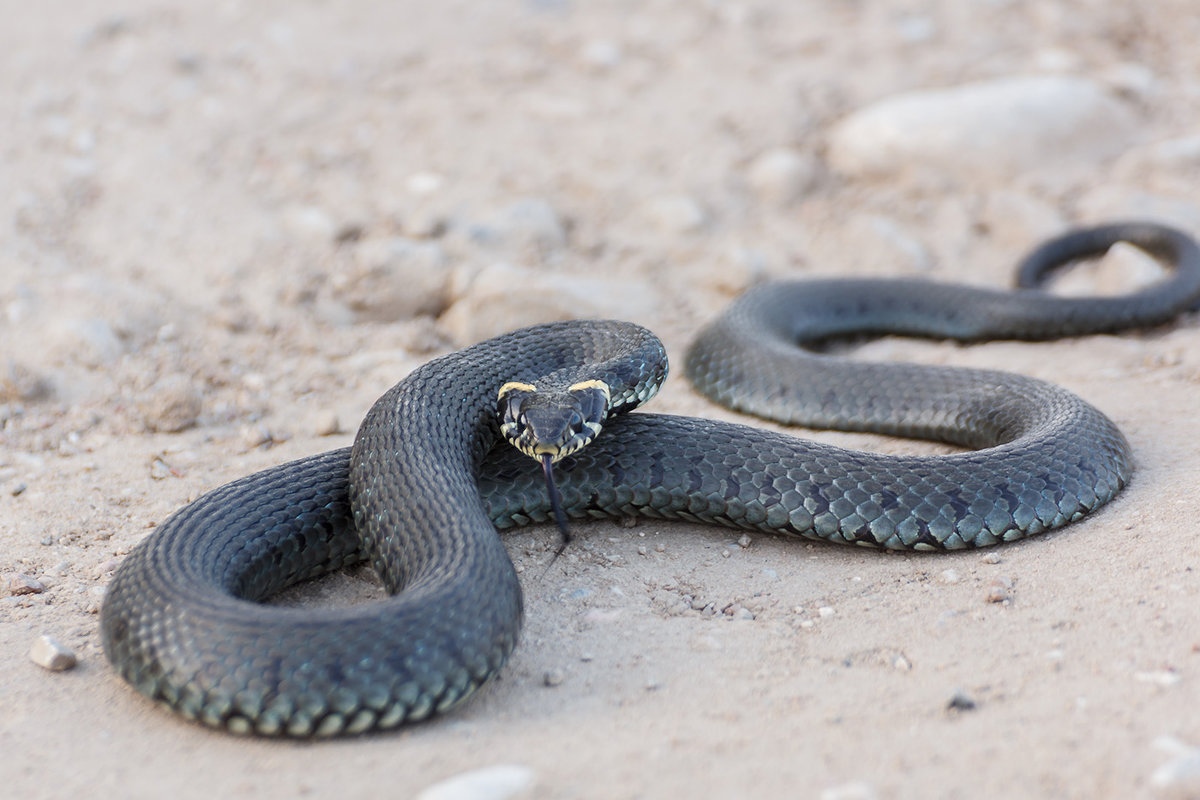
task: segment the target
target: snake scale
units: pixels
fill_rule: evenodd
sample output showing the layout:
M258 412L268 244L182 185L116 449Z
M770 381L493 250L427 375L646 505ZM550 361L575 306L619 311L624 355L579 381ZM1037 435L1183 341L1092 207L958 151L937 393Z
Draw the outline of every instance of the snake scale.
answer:
M859 362L809 351L834 337L890 333L965 340L1070 336L1161 324L1200 302L1200 250L1190 236L1149 223L1124 223L1070 232L1036 249L1022 265L1017 291L998 291L917 281L835 280L776 283L749 290L700 334L687 355L686 373L700 393L737 410L786 422L942 440L973 449L939 456L903 456L849 451L735 423L627 411L653 393L666 373L665 352L650 332L625 322L570 322L519 330L431 361L394 386L370 410L352 446L268 469L212 491L174 514L124 560L108 590L100 618L104 650L118 673L141 692L189 718L237 733L308 737L387 729L450 709L498 673L516 644L523 613L521 586L496 529L550 519L551 506L536 463L498 439L496 388L512 380L530 384L602 381L613 389L609 417L595 441L556 465L563 508L571 518L646 515L890 548L945 549L984 546L1033 534L1074 521L1110 499L1130 478L1132 454L1112 421L1070 392L1039 380L993 371ZM1035 288L1049 273L1071 261L1100 255L1119 240L1146 250L1172 269L1165 281L1120 298L1064 298ZM280 607L257 603L291 584L368 558L391 596L375 604L338 608Z

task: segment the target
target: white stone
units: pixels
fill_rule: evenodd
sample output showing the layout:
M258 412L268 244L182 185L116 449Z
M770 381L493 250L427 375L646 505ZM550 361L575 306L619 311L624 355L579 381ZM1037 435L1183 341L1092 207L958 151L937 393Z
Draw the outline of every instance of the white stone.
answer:
M709 213L698 201L688 195L669 195L655 198L647 202L644 208L644 216L662 233L675 235L694 233L704 229L710 221Z
M762 200L781 205L788 205L803 197L815 184L819 166L817 160L812 154L785 147L779 147L765 151L753 160L747 171L747 181L754 192Z
M33 662L46 669L52 671L62 671L73 668L76 664L76 657L71 649L60 643L51 636L43 634L36 639L30 651L30 657Z
M834 126L829 133L829 161L835 169L852 176L881 176L901 172L910 167L927 168L972 176L1010 176L1014 173L1097 161L1116 155L1135 141L1138 128L1134 111L1098 84L1083 78L1064 76L1009 78L895 95L853 112Z
M532 769L523 765L508 764L491 766L464 772L433 784L417 794L416 800L508 800L525 793L535 785L535 775Z

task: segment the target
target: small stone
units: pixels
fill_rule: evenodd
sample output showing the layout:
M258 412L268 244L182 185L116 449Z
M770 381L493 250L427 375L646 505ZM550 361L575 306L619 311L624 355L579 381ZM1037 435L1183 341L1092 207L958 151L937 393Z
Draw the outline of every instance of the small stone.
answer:
M1170 669L1162 670L1135 672L1134 677L1137 681L1156 685L1163 688L1169 688L1178 685L1182 680L1179 674L1175 671Z
M461 773L442 780L417 793L415 800L509 800L527 792L535 785L535 774L532 769L523 765L509 764L490 766Z
M71 649L60 643L51 636L43 634L36 639L30 651L30 658L38 665L48 670L55 671L61 671L73 668L77 663L76 658Z
M1151 774L1150 783L1157 795L1172 800L1194 800L1200 796L1200 748L1192 747L1172 737L1164 736L1155 741L1156 747L1171 755L1171 760L1159 767Z
M548 687L556 687L562 684L565 680L566 676L564 671L560 668L553 668L544 672L543 679L543 684Z
M319 242L332 242L337 232L337 226L331 217L321 209L310 206L289 209L284 216L284 223L286 227L294 236Z
M202 410L202 399L201 392L187 376L179 374L166 377L158 381L141 408L143 423L149 431L171 433L179 432L195 425Z
M314 423L314 432L319 436L328 436L335 435L341 432L340 423L337 415L331 411L324 411L319 414Z
M981 564L995 565L1001 563L1002 559L999 553L992 551L994 552L989 552L982 555L979 560Z
M543 256L549 255L565 247L567 240L567 231L563 220L555 208L546 200L539 198L527 198L513 203L501 211L495 222L495 229L507 245L528 250Z
M114 362L125 352L126 347L112 327L106 320L98 318L68 318L56 320L47 333L47 338L51 341L53 349L76 363L91 367L102 367Z
M448 304L451 275L442 246L435 242L398 237L385 239L366 239L354 245L354 266L349 272L335 275L329 284L332 299L348 308L356 321L392 322L422 315L438 315Z
M674 195L655 198L647 203L644 209L645 215L661 233L673 235L696 233L704 229L710 221L709 214L697 200L685 195Z
M46 398L52 393L51 384L47 379L25 366L10 360L4 368L0 370L0 403L17 402L30 402Z
M173 467L161 456L156 456L151 460L150 467L150 475L153 480L164 480L169 477L179 477L182 473Z
M752 543L752 540L750 536L746 534L742 534L737 541L737 544L740 548L745 549L750 547Z
M984 599L988 603L1002 603L1011 599L1011 594L1013 586L1013 581L1005 576L1001 576L992 580L989 585Z
M818 800L875 800L879 797L878 793L871 784L861 781L856 781L848 783L822 789Z
M942 583L950 585L958 583L960 579L959 574L953 569L947 569L940 573L939 578Z
M620 64L624 55L620 44L609 40L594 40L585 44L579 54L581 62L587 66L599 70L608 70L614 68Z
M259 448L268 448L279 442L284 441L287 437L279 437L263 424L247 425L241 429L240 437L244 451Z
M752 190L761 200L783 206L790 205L804 196L815 185L819 164L814 156L786 147L780 147L765 151L752 161L747 172L747 180Z
M405 186L412 194L420 196L428 196L440 190L445 185L445 179L441 174L425 171L411 174L405 181Z
M836 613L834 608L827 606L823 606L818 609L818 614L821 618L825 618L832 617Z
M755 619L755 614L745 607L737 606L731 615L732 619L736 621L751 621Z
M977 709L977 704L975 700L963 690L956 690L946 705L946 710L953 712L971 711Z
M46 588L43 582L31 576L21 573L13 573L7 576L7 588L9 595L14 596L37 594L44 592Z

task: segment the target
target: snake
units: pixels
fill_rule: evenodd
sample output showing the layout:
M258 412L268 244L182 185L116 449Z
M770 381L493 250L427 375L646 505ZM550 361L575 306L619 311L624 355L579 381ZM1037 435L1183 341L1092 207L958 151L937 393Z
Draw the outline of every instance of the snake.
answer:
M1161 325L1200 304L1200 249L1189 235L1157 223L1125 222L1068 231L1036 248L1020 265L1016 290L1000 290L911 279L796 279L751 287L699 333L686 354L684 372L699 393L738 412L792 424L940 440L961 447L949 453L912 455L849 450L752 425L632 411L656 392L667 372L666 351L652 332L627 322L579 320L524 328L431 360L394 385L368 412L351 446L275 466L213 490L173 514L124 558L106 591L100 625L104 651L116 672L142 694L189 719L237 734L310 738L392 729L449 711L497 676L516 646L523 617L522 587L497 530L552 520L555 499L569 519L645 517L688 521L888 549L953 550L1016 540L1076 521L1110 500L1130 480L1134 462L1130 446L1116 425L1096 408L1058 385L1011 373L944 366L865 362L831 352L833 341L893 333L954 340L1047 339ZM1073 262L1100 256L1119 241L1141 249L1169 268L1164 280L1120 297L1064 297L1043 288L1054 273ZM347 607L296 607L262 603L287 586L366 560L389 594L380 601ZM541 478L552 460L558 498L551 497ZM539 425L551 445L528 432Z

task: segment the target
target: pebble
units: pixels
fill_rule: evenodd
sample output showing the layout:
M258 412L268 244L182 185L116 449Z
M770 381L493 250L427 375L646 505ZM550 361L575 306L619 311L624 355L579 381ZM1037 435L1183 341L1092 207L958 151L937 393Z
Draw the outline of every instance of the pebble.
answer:
M515 202L500 211L494 223L494 230L508 247L531 251L543 257L553 254L567 245L567 230L563 220L555 208L546 200L539 198L526 198Z
M565 680L566 676L564 671L560 668L553 668L544 672L543 679L543 684L548 687L556 687L562 684Z
M763 152L752 161L747 170L746 179L754 194L762 201L782 206L793 204L811 191L816 182L819 172L819 163L814 155L786 147L778 147Z
M286 211L283 218L284 225L288 231L296 237L321 242L329 242L334 240L338 228L334 221L326 212L319 208L310 206L292 208Z
M818 609L818 615L822 618L827 618L832 616L837 612L831 607L827 606L823 606Z
M0 371L0 403L15 402L29 402L47 398L52 392L52 387L50 381L22 364L9 360L5 368Z
M669 195L655 198L647 202L643 210L644 215L661 234L675 235L696 233L707 227L710 221L710 216L706 209L695 199L686 195Z
M870 783L859 781L824 788L819 795L820 800L877 800L879 794Z
M497 263L483 270L463 287L451 306L439 319L439 323L457 344L466 345L518 328L539 323L579 318L615 318L649 322L653 320L658 309L657 294L649 283L634 279L614 279L558 272L552 273ZM520 292L520 303L513 303L514 291Z
M581 48L579 55L580 60L584 65L597 70L608 70L616 67L620 64L624 57L623 49L619 43L609 40L601 39L588 42Z
M33 662L48 670L55 671L61 671L73 668L77 662L76 657L71 649L60 643L51 636L43 634L36 639L30 650L30 657Z
M877 177L899 173L914 165L963 176L1012 178L1012 173L1098 161L1119 154L1135 140L1138 128L1134 111L1099 84L1083 77L1048 75L1029 77L1013 77L891 96L854 112L837 123L829 132L829 161L836 170L856 177Z
M989 552L982 555L979 560L983 564L994 565L1002 562L1002 558L999 553L992 551L994 552Z
M939 578L942 583L950 585L959 583L960 577L957 571L953 569L946 569L940 573Z
M353 254L354 264L348 272L333 276L330 282L330 291L332 299L348 308L357 322L392 322L424 315L438 315L448 306L451 274L443 248L437 242L417 240L405 237L392 237L385 239L365 239L355 244Z
M43 582L31 576L21 573L13 573L8 575L6 583L8 592L10 596L15 596L35 594L39 594L45 591L46 587Z
M527 766L515 764L504 764L485 767L457 774L429 786L417 794L415 800L509 800L527 793L534 785L536 780L535 773Z
M195 425L202 410L202 395L200 390L191 379L184 375L179 374L167 376L156 382L154 389L140 406L143 423L148 431L170 433L176 433Z
M112 364L125 352L125 346L112 327L106 320L98 318L67 318L56 319L47 332L46 337L53 353L62 354L65 359L89 367L100 367Z
M1169 688L1178 685L1182 680L1181 676L1176 671L1169 669L1164 670L1146 671L1135 672L1133 678L1139 682L1150 683L1163 688Z
M1009 578L1005 576L999 576L991 581L986 592L985 599L986 603L1002 603L1011 599L1013 585L1013 581Z
M314 433L319 436L327 436L336 435L341 432L340 421L336 413L330 411L322 411L316 418L314 422Z
M959 712L966 711L971 711L977 709L977 704L975 700L963 690L956 690L946 705L946 710Z
M1164 736L1155 741L1156 747L1171 756L1171 760L1157 768L1151 775L1150 782L1157 795L1172 800L1193 800L1200 797L1200 748L1190 746L1172 737Z

